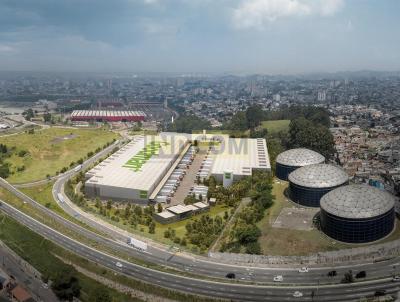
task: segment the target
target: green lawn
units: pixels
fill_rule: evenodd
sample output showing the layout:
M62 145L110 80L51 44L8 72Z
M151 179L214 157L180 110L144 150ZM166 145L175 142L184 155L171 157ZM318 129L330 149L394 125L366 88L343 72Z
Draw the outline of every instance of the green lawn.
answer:
M263 121L261 125L262 129L266 129L270 132L268 133L276 133L282 131L288 131L290 122L290 120L272 120L270 121Z
M1 142L10 148L14 147L16 148L11 157L6 159L6 162L10 163L12 173L7 180L13 183L21 183L44 179L48 175L54 175L64 167L68 167L71 163L85 157L89 151L94 152L97 148L102 147L114 139L118 138L118 135L106 129L83 129L49 128L41 131L37 131L33 134L23 133L17 135L1 138ZM29 152L21 158L18 153L22 150ZM17 171L17 169L22 167L26 168L22 171Z

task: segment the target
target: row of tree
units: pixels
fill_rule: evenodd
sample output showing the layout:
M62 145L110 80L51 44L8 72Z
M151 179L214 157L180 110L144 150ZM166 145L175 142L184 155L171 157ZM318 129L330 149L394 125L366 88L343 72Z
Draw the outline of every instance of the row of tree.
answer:
M244 246L246 253L255 254L261 254L261 248L258 242L258 239L261 235L261 231L256 225L264 216L265 210L272 206L275 197L272 194L272 180L271 176L264 172L255 172L251 178L251 183L252 185L249 194L251 201L248 205L243 208L236 218L235 223L229 235L228 242L224 242L221 247L221 251L240 252Z

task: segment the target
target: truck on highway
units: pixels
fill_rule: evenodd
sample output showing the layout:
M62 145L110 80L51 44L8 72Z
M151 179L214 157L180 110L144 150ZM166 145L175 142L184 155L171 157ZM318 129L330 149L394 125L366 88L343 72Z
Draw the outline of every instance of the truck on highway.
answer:
M64 198L62 194L60 193L58 193L57 196L58 200L62 203L64 203Z
M147 243L136 239L131 237L130 236L127 240L127 244L130 246L142 251L146 251L147 249Z

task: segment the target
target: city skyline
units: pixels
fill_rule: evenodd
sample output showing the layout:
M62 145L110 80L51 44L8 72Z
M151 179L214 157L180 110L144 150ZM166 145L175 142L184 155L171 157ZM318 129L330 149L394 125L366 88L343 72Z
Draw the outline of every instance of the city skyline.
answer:
M62 1L58 2L42 1L37 3L4 1L0 4L0 65L2 71L8 70L104 72L222 72L237 73L290 74L366 70L394 71L400 69L400 33L396 13L400 7L398 1L359 1L339 0L319 1L299 0L197 1L175 0L140 0L134 1L122 0L111 3L106 1Z

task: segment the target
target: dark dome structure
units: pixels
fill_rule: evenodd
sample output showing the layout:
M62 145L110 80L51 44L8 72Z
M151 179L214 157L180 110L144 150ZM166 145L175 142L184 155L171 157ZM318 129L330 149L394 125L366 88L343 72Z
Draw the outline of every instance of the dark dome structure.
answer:
M313 165L310 165L299 168L289 174L288 178L289 182L289 195L292 201L304 206L313 207L319 207L321 197L335 188L348 184L348 176L345 171L338 167L327 164L317 164Z
M389 193L368 185L350 185L340 187L328 193L322 197L320 202L321 210L320 216L321 224L321 229L330 237L340 241L352 243L364 243L378 240L386 236L393 230L395 221L395 208L394 210L395 201L394 197Z
M302 148L294 148L296 149L291 149L283 152L278 155L276 159L276 175L279 179L283 180L287 180L290 173L299 168L304 166L316 164L320 164L325 162L325 157L318 153L314 151L308 149Z

